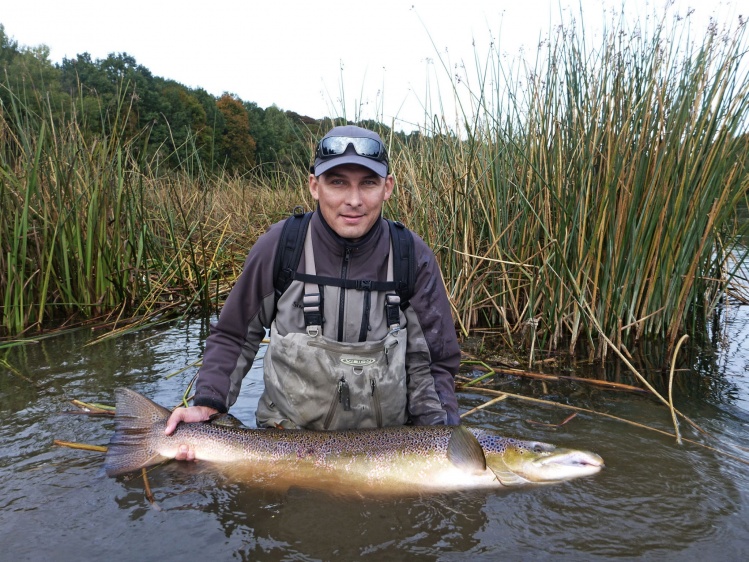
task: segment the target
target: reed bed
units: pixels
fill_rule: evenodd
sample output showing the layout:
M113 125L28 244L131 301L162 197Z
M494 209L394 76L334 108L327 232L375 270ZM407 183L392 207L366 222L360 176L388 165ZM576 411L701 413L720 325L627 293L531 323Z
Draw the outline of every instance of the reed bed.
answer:
M660 25L635 32L613 24L595 49L575 30L563 29L541 46L534 67L509 62L492 46L485 57L477 54L477 76L453 79L451 92L439 92L419 135L400 135L384 128L398 187L386 211L417 231L436 250L461 334L489 334L531 354L562 350L602 358L611 347L627 356L641 341L663 340L672 348L681 335L706 333L714 310L730 295L742 294L737 276L746 258L747 220L737 220L737 211L746 209L749 84L746 73L746 25L730 30L711 29L696 42ZM248 248L261 232L300 203L311 209L306 170L270 176L206 173L190 143L178 148L182 167L168 170L142 156L148 135L126 136L127 102L106 115L108 136L95 136L80 126L73 107L65 124L30 109L44 105L14 94L12 106L0 108L0 285L2 292L0 335L6 339L91 321L117 329L186 313L215 311L240 271ZM455 95L460 112L456 123L447 120L440 100Z
M41 115L30 108L37 107L14 95L12 107L0 111L0 203L0 238L1 336L14 338L33 335L40 331L89 324L115 329L177 315L215 310L240 271L248 248L267 225L287 214L304 197L299 188L302 177L290 178L279 175L264 185L256 179L224 174L206 176L190 157L179 170L167 170L139 156L146 136L126 137L123 130L128 109L123 102L115 113L107 115L112 133L106 136L90 135L74 116L64 123L55 122L52 111Z
M417 145L401 149L396 167L400 191L394 208L438 250L457 319L464 334L486 326L512 346L524 343L529 348L584 350L601 358L611 346L625 353L642 339L664 339L671 350L681 333L703 333L714 310L725 297L747 254L741 240L748 222L737 220L737 209L746 208L749 87L746 71L746 26L742 20L736 29L720 30L714 25L696 43L677 29L666 37L663 21L652 30L628 30L619 22L606 32L601 45L593 50L575 29L559 29L557 35L540 47L536 67L510 66L496 50L477 62L477 78L451 78L460 114L457 125L437 117L427 123ZM431 114L445 115L438 98Z

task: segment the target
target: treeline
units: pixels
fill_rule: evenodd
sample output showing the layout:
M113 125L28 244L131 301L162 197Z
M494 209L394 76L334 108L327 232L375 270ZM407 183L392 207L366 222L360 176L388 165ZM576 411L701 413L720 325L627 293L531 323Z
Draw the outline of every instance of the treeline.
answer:
M201 88L190 88L173 80L157 76L126 53L111 54L103 59L93 59L88 52L58 63L50 62L48 46L43 45L32 47L22 46L6 33L4 26L0 24L0 118L9 123L8 112L16 111L50 117L60 126L73 121L91 138L123 138L132 140L141 157L150 163L172 168L199 165L203 171L225 171L242 174L252 170L282 172L309 165L312 143L322 129L330 125L330 120L317 120L272 106L264 109L229 92L217 98Z

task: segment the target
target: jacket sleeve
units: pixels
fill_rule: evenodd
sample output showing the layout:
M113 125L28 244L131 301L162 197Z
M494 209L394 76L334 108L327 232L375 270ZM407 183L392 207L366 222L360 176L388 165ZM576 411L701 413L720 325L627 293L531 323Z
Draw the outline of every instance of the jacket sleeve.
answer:
M406 314L409 321L408 328L407 372L409 379L409 410L413 422L418 425L427 425L444 423L457 426L460 422L454 379L460 364L460 351L450 306L440 270L433 252L418 236L414 235L415 251L417 260L416 283ZM436 400L432 397L436 391Z
M196 383L196 393L193 401L194 405L211 407L225 413L236 400L244 377L250 369L275 312L275 300L273 278L273 263L282 223L277 223L258 239L249 253L242 272L223 305L218 321L211 325L210 335L207 339L203 360Z

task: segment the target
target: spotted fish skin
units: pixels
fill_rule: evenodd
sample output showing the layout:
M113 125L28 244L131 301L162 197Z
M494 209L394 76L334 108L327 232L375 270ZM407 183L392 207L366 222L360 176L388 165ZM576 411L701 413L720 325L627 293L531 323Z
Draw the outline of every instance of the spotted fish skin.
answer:
M120 475L175 458L179 445L186 444L193 448L197 460L207 461L233 478L268 487L287 488L293 485L333 490L337 493L388 495L481 488L500 488L536 483L548 483L594 474L603 467L603 460L595 453L559 448L549 444L504 437L484 429L461 426L406 426L340 431L324 431L253 429L208 423L183 423L168 437L164 432L170 411L132 390L122 388L116 390L115 432L110 441L105 460L105 471L110 476Z

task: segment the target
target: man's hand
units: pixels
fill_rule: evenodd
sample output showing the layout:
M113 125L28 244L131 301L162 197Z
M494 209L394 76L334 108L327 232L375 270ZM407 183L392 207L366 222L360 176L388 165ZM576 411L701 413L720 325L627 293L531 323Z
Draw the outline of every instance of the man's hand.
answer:
M179 423L184 422L199 422L206 421L214 414L219 413L215 409L204 406L191 406L186 408L182 407L176 408L171 414L167 422L165 430L165 435L171 435L175 430ZM185 444L181 444L178 449L178 452L175 458L177 460L184 460L191 461L195 460L195 453L193 449Z

